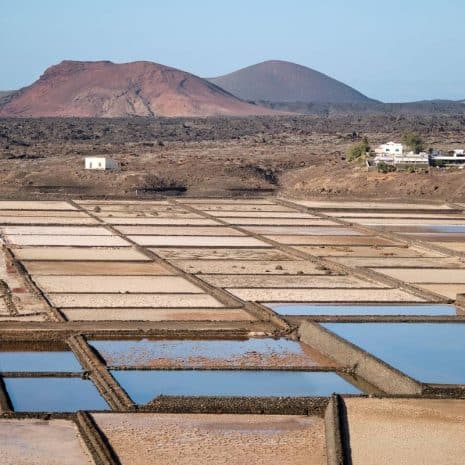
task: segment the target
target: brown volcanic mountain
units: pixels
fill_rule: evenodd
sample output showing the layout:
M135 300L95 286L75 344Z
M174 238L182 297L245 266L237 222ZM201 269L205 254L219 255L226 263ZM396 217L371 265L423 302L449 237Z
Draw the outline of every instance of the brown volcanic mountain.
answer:
M35 117L103 117L138 116L181 116L256 115L277 114L272 110L244 102L208 81L186 72L151 62L139 62L116 64L108 61L88 62L64 61L59 64L48 68L40 78L31 85L6 98L0 106L0 116Z
M324 74L309 68L289 62L277 61L267 61L247 67L223 76L207 79L211 82L242 99L252 101L287 102L295 102L344 103L362 103L375 102L356 90Z

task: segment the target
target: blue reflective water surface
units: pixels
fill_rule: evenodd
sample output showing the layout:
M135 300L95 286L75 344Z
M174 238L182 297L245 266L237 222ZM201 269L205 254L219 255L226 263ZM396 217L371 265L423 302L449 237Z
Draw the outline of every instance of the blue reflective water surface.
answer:
M352 394L361 393L358 389L333 372L254 371L194 370L116 370L111 373L134 401L139 404L144 404L156 397L161 395L174 396L315 396L328 396L335 392L339 393Z
M452 384L465 384L465 324L461 323L324 323L324 327L374 355L396 368L419 381L427 383Z
M425 316L446 315L456 315L456 308L452 305L437 304L407 305L323 305L301 304L271 303L266 305L281 315L297 316L300 315L338 315L345 316L368 315L384 315L388 316L399 315L421 315Z
M13 406L14 410L20 412L74 412L80 410L108 410L109 408L107 404L91 381L78 378L55 378L51 377L37 378L26 378L4 378L4 383Z

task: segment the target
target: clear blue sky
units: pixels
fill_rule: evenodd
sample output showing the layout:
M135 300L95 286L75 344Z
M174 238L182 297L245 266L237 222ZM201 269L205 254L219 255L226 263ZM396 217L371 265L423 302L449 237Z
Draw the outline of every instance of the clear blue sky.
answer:
M436 98L465 99L465 0L237 0L233 1L187 0L0 0L0 90L17 88L31 83L49 66L64 59L85 60L107 59L117 62L148 60L176 67L203 76L216 76L268 59L284 59L314 68L353 86L368 96L386 101L401 101Z

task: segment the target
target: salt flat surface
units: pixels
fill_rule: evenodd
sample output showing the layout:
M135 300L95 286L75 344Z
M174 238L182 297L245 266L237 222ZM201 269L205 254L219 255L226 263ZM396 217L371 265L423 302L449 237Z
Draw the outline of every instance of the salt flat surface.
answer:
M312 255L322 256L361 257L418 257L422 256L435 257L443 257L443 254L433 251L424 251L422 252L412 247L397 247L349 246L317 246L313 247L308 246L298 248Z
M385 227L396 226L417 226L440 225L465 225L465 218L457 219L451 219L446 217L442 219L399 219L393 218L387 219L369 218L354 220L352 221L368 226L375 226L380 225Z
M108 261L102 262L94 261L23 261L22 263L30 275L67 275L71 276L76 275L119 275L146 275L150 276L155 275L170 275L174 274L162 265L154 262L128 262Z
M206 307L210 308L224 307L219 301L209 295L203 294L103 294L64 294L49 294L49 298L53 305L59 308L123 308L127 307L142 308L151 308L155 307L164 308L186 308Z
M0 212L0 218L4 216L24 217L33 218L35 217L48 218L46 217L62 219L67 218L91 218L87 213L77 210L68 211L58 210L18 210L5 210L1 209Z
M72 421L59 419L44 420L34 419L4 419L0 419L0 454L3 465L90 465L95 464L88 450L79 434L77 427Z
M251 415L159 414L115 414L107 415L95 414L94 418L116 451L122 465L134 465L134 456L138 458L138 465L151 465L155 463L186 465L198 464L207 465L217 465L221 464L240 465L252 464L267 465L277 464L286 465L326 465L324 420L318 417L308 416Z
M418 285L421 289L425 289L448 298L452 299L456 299L457 294L465 294L465 283L460 284L424 284Z
M324 235L326 230L325 226L330 226L339 227L338 224L333 222L324 220L320 220L317 224L315 221L315 227L295 226L253 226L244 228L248 231L259 234L289 235L315 235L314 233L317 231L316 227L322 227L321 234Z
M138 244L144 246L168 246L191 247L271 247L270 245L253 237L219 236L127 236L132 240Z
M76 210L76 208L67 202L63 201L0 201L0 210L31 210L35 211L40 210Z
M444 247L457 252L465 252L465 242L435 242L436 245Z
M142 203L125 204L115 203L111 204L107 203L100 203L84 205L83 207L88 211L95 211L96 207L99 213L104 212L127 212L134 213L132 212L151 213L171 212L174 213L191 213L181 206L168 205L148 204L141 202Z
M370 212L360 211L355 211L325 212L325 215L333 217L337 217L348 221L352 218L356 219L365 218L408 218L417 219L415 218L424 219L465 219L465 217L461 215L448 213L446 209L443 213L429 213L401 212L385 212L385 213L377 211Z
M240 260L286 260L293 259L290 255L275 248L193 248L186 247L182 248L150 248L150 250L159 256L169 260L195 260L199 259L206 260L229 260L233 261Z
M284 244L306 245L311 244L313 241L311 237L312 235L319 236L323 235L334 236L364 236L364 234L352 229L341 227L343 228L316 227L312 230L309 228L305 235L274 235L268 234L264 236L270 239Z
M456 283L465 284L465 269L454 269L414 268L403 268L379 269L375 268L374 271L380 272L384 274L409 283L428 283L445 284Z
M202 199L201 198L197 199L194 198L190 199L181 198L177 201L182 204L198 204L217 205L215 204L224 205L275 205L272 199L260 199L256 198L248 199L219 199L221 198L214 199L210 199L206 198Z
M2 226L0 230L3 234L10 235L71 235L94 236L110 236L114 234L104 227L100 226L91 227L83 226L82 227L78 226Z
M238 275L234 274L230 275L205 275L201 274L200 278L217 287L240 287L289 288L386 288L387 286L380 283L376 283L350 276L313 276L291 275L265 275L247 274Z
M262 225L285 226L287 225L292 226L315 226L321 225L322 221L320 218L314 217L312 215L308 215L304 218L268 218L256 217L244 218L222 217L217 218L230 224L239 226L256 225Z
M195 205L195 207L203 211L209 212L210 211L238 211L245 212L249 211L272 212L291 212L296 210L282 205L274 204L247 204L241 203L239 204L224 204L202 205Z
M85 199L74 200L74 202L80 205L103 205L107 204L109 205L113 204L124 205L170 205L167 200L107 200Z
M165 218L183 216L188 217L194 213L181 209L175 209L168 207L163 209L129 208L131 209L117 211L104 209L97 212L91 209L87 210L91 213L98 215L98 217L103 219L108 218L158 218L156 217ZM199 216L196 212L194 218L199 217Z
M351 456L353 465L390 465L394 464L413 465L426 464L449 465L462 465L465 454L465 443L462 438L465 427L465 404L464 400L442 399L364 399L348 398L343 401L347 410ZM374 438L383 438L375 441Z
M24 315L14 316L0 315L0 321L6 321L27 322L39 322L46 321L47 319L47 315L45 314L36 314L32 315Z
M47 293L69 293L78 292L93 293L204 293L201 289L180 276L78 276L34 276L35 283Z
M376 209L403 210L448 210L451 208L444 204L401 203L367 202L352 202L328 201L294 200L289 200L293 203L311 208L326 209L324 208L333 209L358 209L362 210L367 209L371 209L378 210Z
M285 289L233 288L228 288L227 290L234 295L244 300L266 302L370 302L423 302L424 300L414 295L398 289L293 289L291 288Z
M50 235L6 235L5 238L8 243L13 245L28 246L74 246L115 247L129 247L131 244L120 237L116 236L72 236L58 235L54 236Z
M401 243L380 237L370 236L339 236L317 235L314 235L306 237L306 242L307 246L318 245L352 246L401 246ZM306 247L300 245L297 249L305 251Z
M178 217L176 216L198 217L198 215L181 207L170 206L161 208L148 205L129 205L125 206L117 205L103 205L96 208L101 211L95 211L96 207L92 208L87 207L87 211L96 213L97 215L104 214L113 214L116 216L124 216L128 213L132 215L133 214L150 215L164 217Z
M443 228L441 227L430 226L422 231L429 230L429 232L409 232L402 230L401 231L399 227L395 232L404 236L408 239L414 240L418 240L426 242L441 243L453 243L458 242L465 243L465 231L460 232L456 232L450 231L450 229L459 227L461 230L464 226L445 226L443 232L431 232L433 228Z
M396 268L400 267L425 268L456 268L465 267L465 264L454 258L439 258L417 257L408 258L398 257L346 257L331 257L331 261L335 261L348 266L353 266L370 267L374 268L379 267L391 267Z
M17 259L24 260L38 260L53 261L57 260L98 261L151 261L148 257L135 249L127 247L119 248L76 247L57 247L53 248L49 247L28 247L11 249Z
M193 309L185 308L182 309L176 308L72 308L61 309L68 320L73 321L231 321L254 321L257 319L245 311L240 309L207 309L197 308Z
M78 225L99 224L95 219L88 217L75 217L77 218L69 217L59 218L51 216L41 217L43 216L4 216L0 215L0 224L9 225L13 225L17 224L32 225L34 224L39 225L43 224L44 225L50 224L55 225L55 224L70 225Z
M102 218L107 224L120 225L164 225L199 226L213 226L221 224L212 219L196 217L192 218L182 217L184 218L176 218L170 217L166 218L154 217L114 217L104 217Z
M176 260L172 263L186 272L196 274L222 274L270 274L279 275L292 274L294 275L299 274L322 275L330 273L326 270L323 270L316 265L310 262L301 260L285 260L272 261L250 260L237 260L233 262L226 260Z
M115 228L123 234L136 235L152 235L175 236L244 236L245 234L230 227L218 226L188 226L190 227L182 226L119 226Z
M314 216L304 213L298 211L282 212L268 212L250 211L246 212L242 211L224 211L218 212L210 211L209 214L213 216L224 218L277 218L281 219L285 218L292 219L309 219L314 218Z

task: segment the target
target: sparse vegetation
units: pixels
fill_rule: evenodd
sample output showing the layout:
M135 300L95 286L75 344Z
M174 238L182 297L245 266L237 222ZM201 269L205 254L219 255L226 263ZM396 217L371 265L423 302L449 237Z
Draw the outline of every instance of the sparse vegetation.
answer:
M162 176L155 174L148 174L145 179L145 181L143 189L145 190L158 192L175 191L185 192L187 189L184 183L177 179L166 176Z
M406 173L367 175L363 165L364 156L349 164L347 152L350 146L361 142L365 134L373 146L379 142L399 139L399 134L410 132L419 134L444 153L457 147L457 142L465 138L465 118L440 116L433 119L419 116L388 118L384 116L352 118L331 117L325 118L283 116L278 118L220 118L200 119L160 118L90 119L56 118L24 119L20 118L0 119L0 169L2 173L0 192L3 198L14 198L19 194L43 199L57 195L80 196L155 197L167 194L230 196L252 195L273 190L284 195L305 196L357 197L384 198L388 196L410 199L437 198L436 184L441 186L440 194L461 202L465 200L464 171L448 169L431 169L429 176L410 175ZM120 163L122 168L119 172L90 172L83 169L83 156L106 154ZM357 139L352 141L352 131L357 131ZM265 144L261 142L265 134L269 142ZM157 141L164 141L165 147L158 146Z
M410 132L404 135L403 139L403 143L411 150L416 154L421 153L424 149L424 142L421 136L416 133Z
M347 159L351 162L355 160L365 156L369 152L370 148L368 141L369 140L365 137L362 141L358 143L351 146L348 151Z
M386 173L393 172L397 169L394 166L386 164L387 163L382 162L378 164L377 167L378 172L382 173Z

